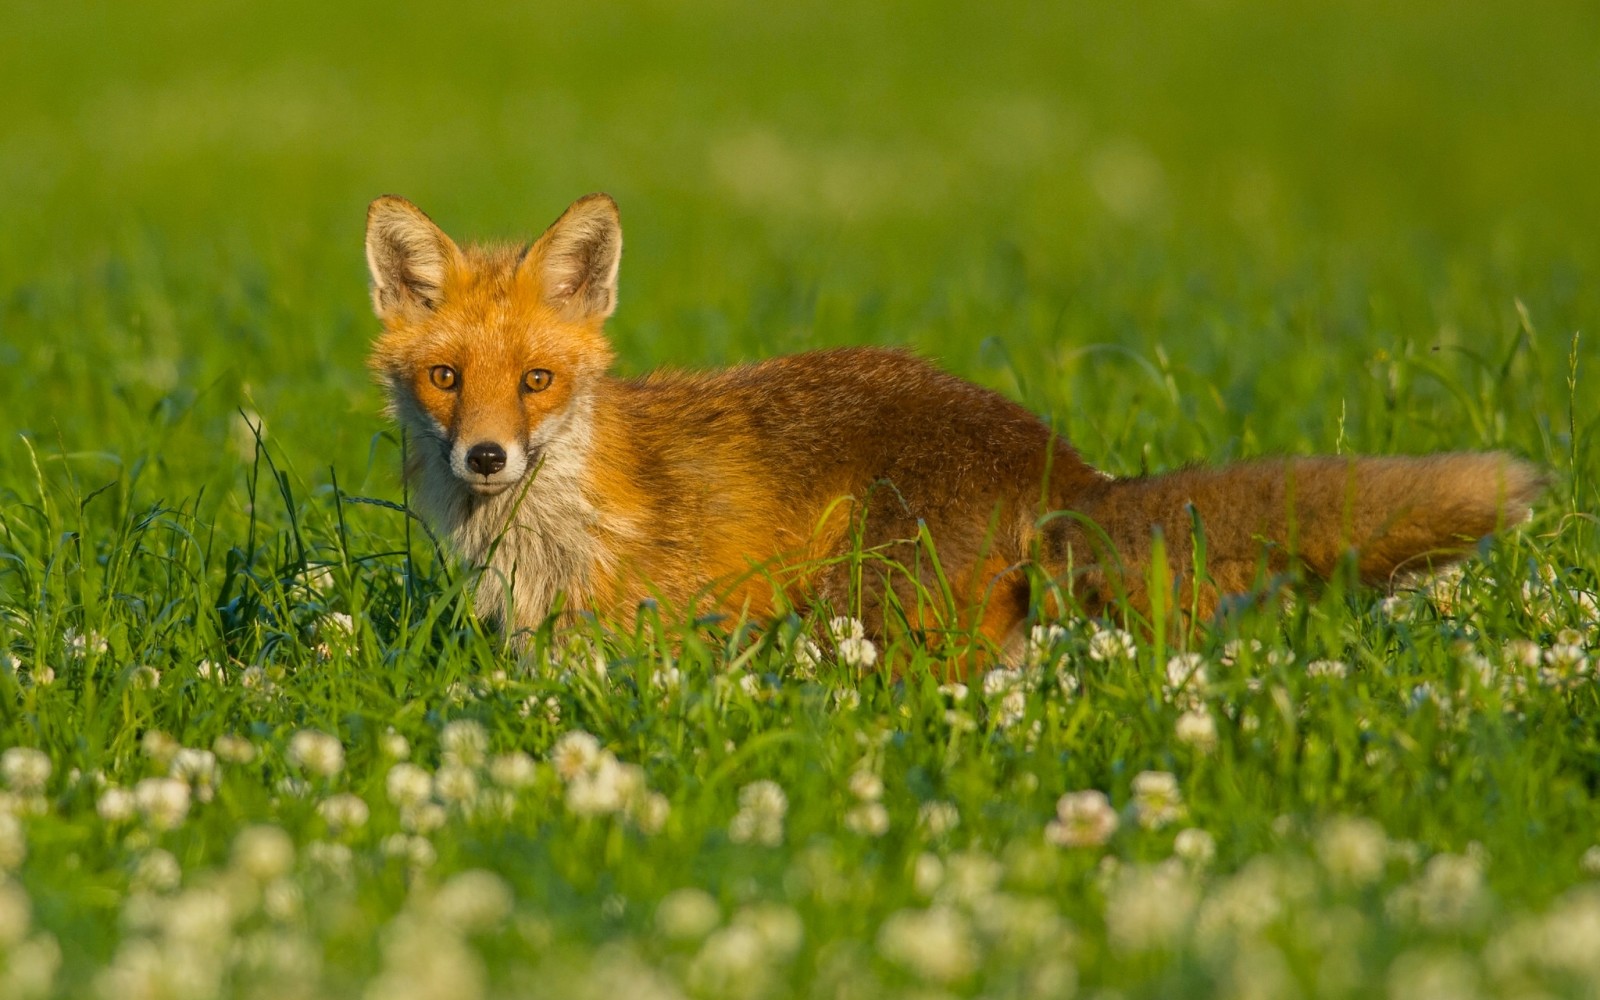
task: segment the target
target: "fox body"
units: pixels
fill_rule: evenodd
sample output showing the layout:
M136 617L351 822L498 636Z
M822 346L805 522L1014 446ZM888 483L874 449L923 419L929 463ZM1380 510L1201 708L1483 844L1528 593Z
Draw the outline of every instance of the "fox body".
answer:
M374 307L384 326L370 363L410 441L406 473L416 508L481 575L479 607L512 629L539 627L557 607L627 619L647 600L679 612L766 616L823 602L859 613L870 629L978 637L993 651L1014 650L1032 606L1066 596L1091 615L1120 600L1146 611L1157 595L1169 609L1209 616L1222 596L1249 591L1262 573L1298 566L1326 578L1347 558L1369 584L1461 556L1478 539L1525 516L1541 485L1534 468L1498 452L1400 458L1268 460L1124 480L1097 472L1024 407L903 352L866 348L817 351L711 373L658 372L635 380L609 375L613 354L601 328L615 306L622 231L612 199L593 194L573 204L538 240L526 247L459 247L409 201L385 196L370 206L366 243ZM1157 528L1168 560L1164 574L1150 572Z

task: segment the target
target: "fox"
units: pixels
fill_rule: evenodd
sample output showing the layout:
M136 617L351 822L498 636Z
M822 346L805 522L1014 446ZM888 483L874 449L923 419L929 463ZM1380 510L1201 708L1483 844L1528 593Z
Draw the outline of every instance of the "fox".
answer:
M1096 470L1038 416L1003 395L960 378L907 351L868 346L817 350L716 371L659 370L633 379L612 374L615 353L603 327L617 306L622 232L617 204L603 193L577 199L532 243L458 245L412 202L389 194L370 203L365 243L373 308L381 324L369 364L407 441L404 476L415 511L478 576L477 613L514 635L580 614L629 623L645 608L751 622L827 608L851 610L875 639L905 633L934 648L966 636L979 663L1016 657L1027 627L1043 614L1170 616L1168 620L1208 621L1271 578L1330 579L1343 572L1372 587L1464 558L1480 540L1528 519L1545 481L1536 466L1499 450L1410 457L1283 457L1122 478Z

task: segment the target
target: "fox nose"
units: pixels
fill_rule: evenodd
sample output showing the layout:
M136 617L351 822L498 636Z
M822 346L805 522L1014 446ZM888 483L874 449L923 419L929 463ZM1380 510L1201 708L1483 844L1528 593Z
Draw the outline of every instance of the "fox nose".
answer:
M480 442L469 449L466 458L466 463L471 470L485 476L491 475L506 467L506 453L500 445L490 442Z

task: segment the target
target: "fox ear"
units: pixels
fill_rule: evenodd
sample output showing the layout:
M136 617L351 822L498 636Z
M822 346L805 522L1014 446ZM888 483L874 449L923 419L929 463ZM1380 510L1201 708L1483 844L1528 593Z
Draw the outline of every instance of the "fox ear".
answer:
M448 272L458 261L460 253L454 242L419 209L404 198L390 195L378 198L369 205L366 233L366 255L371 277L374 310L380 319L387 320L422 311L431 311L437 304Z
M576 201L550 226L529 251L522 266L523 271L533 269L547 303L571 320L602 319L610 316L616 307L618 273L622 248L622 233L616 204L607 194L591 194Z

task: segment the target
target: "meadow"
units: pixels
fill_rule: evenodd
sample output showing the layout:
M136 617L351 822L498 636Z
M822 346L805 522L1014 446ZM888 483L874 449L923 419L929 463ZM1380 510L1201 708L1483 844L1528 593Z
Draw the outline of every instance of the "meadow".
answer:
M645 998L1595 996L1600 979L1600 451L1600 184L1600 12L1583 3L1290 3L952 4L497 4L52 4L15 0L0 9L0 882L0 997ZM399 192L458 236L527 238L592 189L619 200L627 242L613 335L623 372L720 365L828 345L903 344L1025 403L1107 471L1125 475L1260 455L1509 449L1549 470L1536 516L1458 570L1380 590L1334 587L1252 607L1172 644L1123 621L1039 620L1025 663L951 684L924 652L900 680L875 671L849 620L656 622L541 641L514 655L472 614L468 578L403 511L399 443L363 364L372 335L361 234L370 198Z

